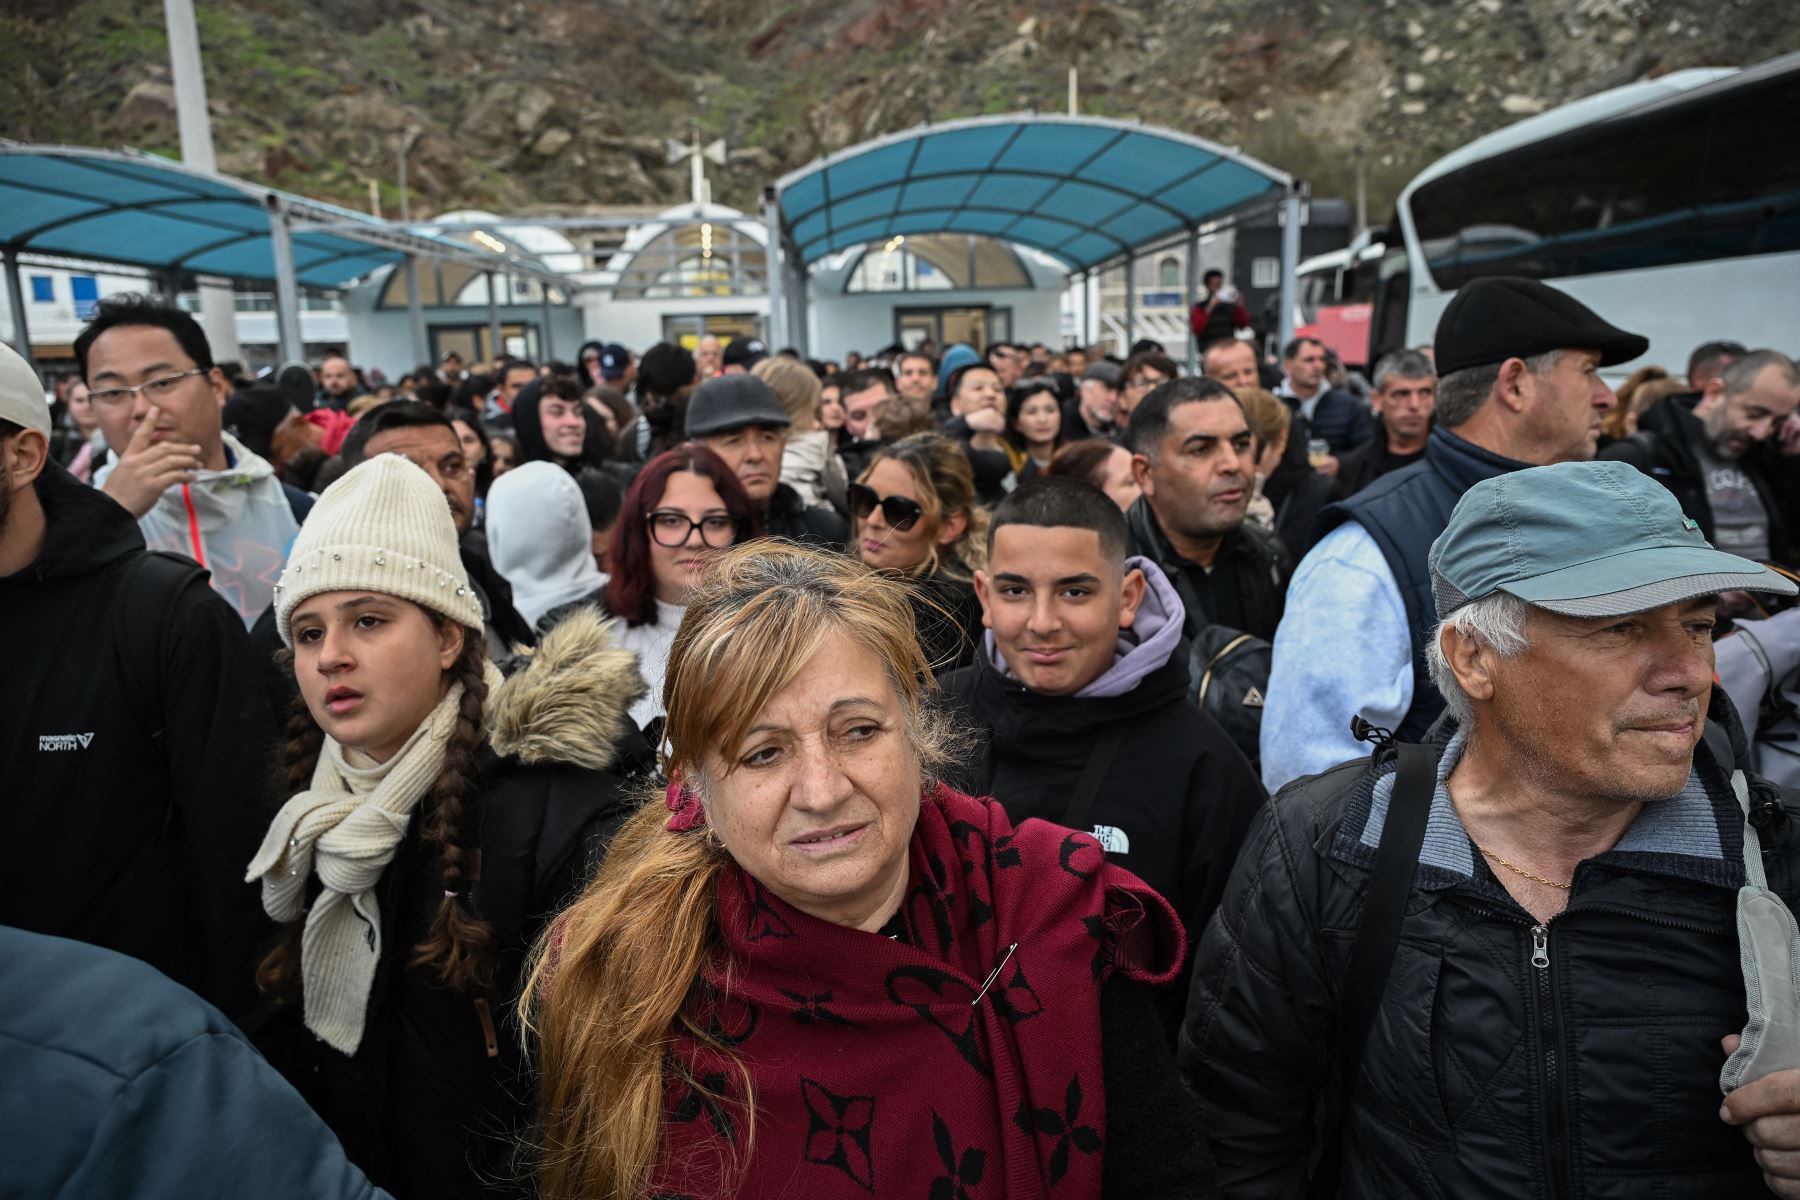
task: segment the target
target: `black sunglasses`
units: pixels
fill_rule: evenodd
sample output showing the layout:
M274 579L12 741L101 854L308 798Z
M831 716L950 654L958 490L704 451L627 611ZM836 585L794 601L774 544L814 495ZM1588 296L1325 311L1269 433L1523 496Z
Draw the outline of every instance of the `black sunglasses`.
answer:
M925 513L918 501L899 496L880 497L874 490L862 484L854 483L847 486L847 499L852 512L860 520L867 519L878 506L890 527L897 531L904 531L911 528Z

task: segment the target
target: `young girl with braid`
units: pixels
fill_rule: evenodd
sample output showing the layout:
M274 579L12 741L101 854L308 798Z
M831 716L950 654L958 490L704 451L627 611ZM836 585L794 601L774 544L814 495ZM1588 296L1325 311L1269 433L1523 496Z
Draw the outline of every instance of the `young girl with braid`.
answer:
M644 690L630 654L614 646L596 616L578 613L545 638L524 670L505 682L486 656L481 606L462 569L452 517L431 477L399 455L379 455L356 467L325 492L296 539L275 594L276 622L299 687L284 758L288 798L249 868L269 915L282 924L279 941L259 969L259 983L279 1005L258 1040L339 1136L353 1161L400 1199L469 1197L524 1189L510 1153L525 1122L526 1079L510 1024L522 958L550 915L585 882L621 812L626 779L649 765L649 749L626 713Z

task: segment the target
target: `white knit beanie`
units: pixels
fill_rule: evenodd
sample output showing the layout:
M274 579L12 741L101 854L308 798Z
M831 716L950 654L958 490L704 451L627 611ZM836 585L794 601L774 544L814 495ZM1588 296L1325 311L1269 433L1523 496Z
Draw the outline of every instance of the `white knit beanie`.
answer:
M443 493L427 473L399 454L380 454L360 463L327 488L307 517L296 538L275 591L276 624L284 645L292 646L289 620L296 606L307 597L332 591L363 590L407 599L479 631L483 628L483 612L460 559L454 522Z

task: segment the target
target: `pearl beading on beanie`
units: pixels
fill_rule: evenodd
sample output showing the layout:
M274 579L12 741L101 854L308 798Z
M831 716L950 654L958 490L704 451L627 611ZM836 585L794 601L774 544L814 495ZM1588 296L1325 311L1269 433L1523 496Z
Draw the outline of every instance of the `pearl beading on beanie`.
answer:
M291 644L289 621L298 603L310 596L326 592L368 590L408 600L480 631L485 621L481 602L462 561L453 520L437 486L424 471L400 456L384 453L353 468L323 493L302 527L274 589L277 629L284 642Z

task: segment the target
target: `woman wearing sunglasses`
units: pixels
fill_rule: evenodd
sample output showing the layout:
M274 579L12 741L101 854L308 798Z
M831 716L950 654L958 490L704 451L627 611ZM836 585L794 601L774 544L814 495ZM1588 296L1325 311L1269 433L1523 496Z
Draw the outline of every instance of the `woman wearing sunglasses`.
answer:
M613 631L618 644L638 655L640 671L649 689L629 714L641 729L663 714L663 683L668 654L691 594L708 557L719 550L761 535L761 527L749 496L720 456L701 445L685 444L659 454L644 467L627 491L611 540L609 558L612 572L595 598L606 613L618 619Z
M847 494L854 521L853 541L856 555L865 565L913 580L911 591L920 640L935 672L941 673L971 662L980 635L982 614L973 586L973 572L985 558L986 513L977 507L970 464L956 443L941 435L926 433L906 437L883 447Z

